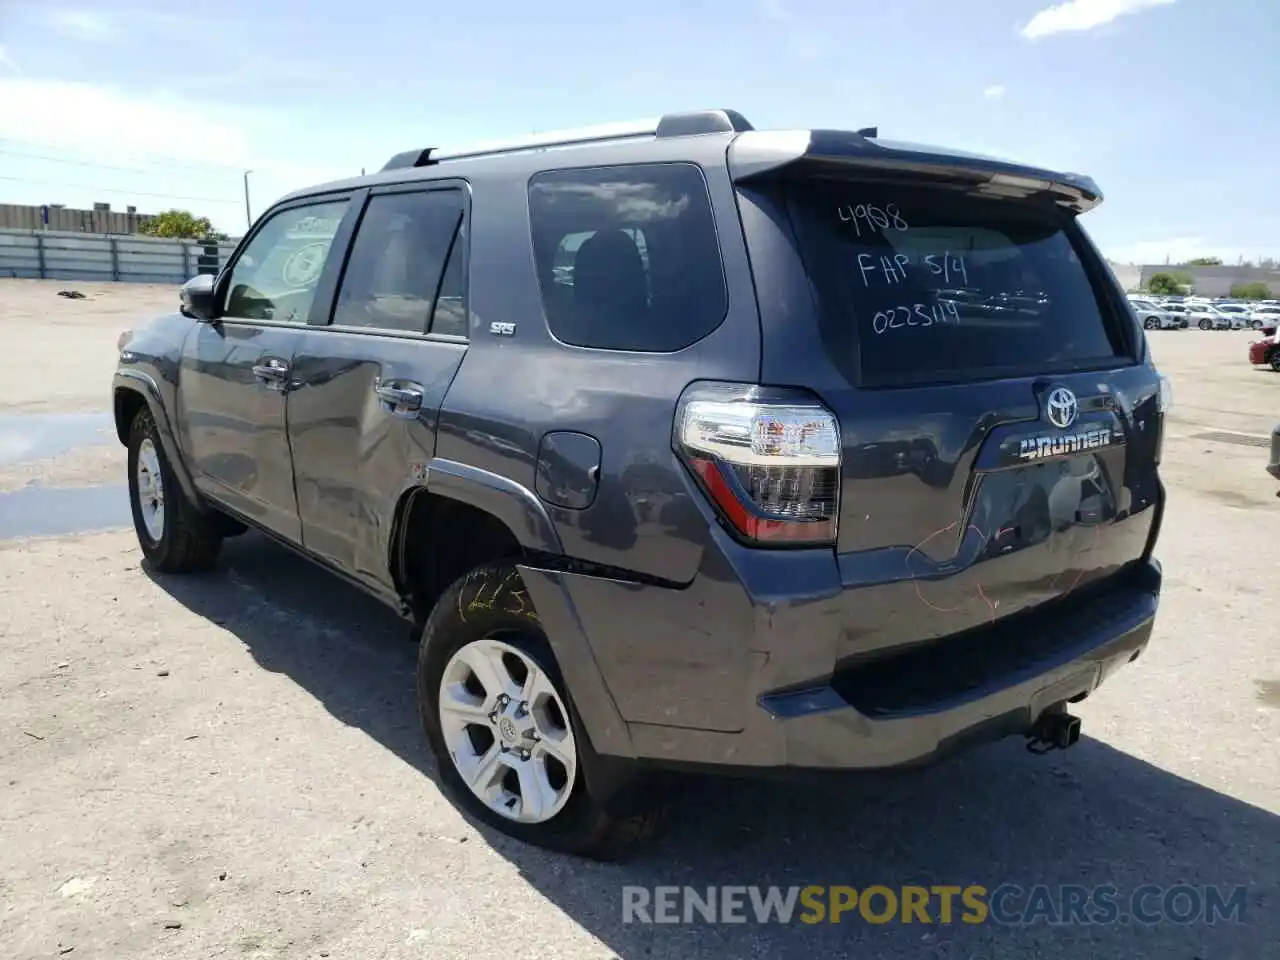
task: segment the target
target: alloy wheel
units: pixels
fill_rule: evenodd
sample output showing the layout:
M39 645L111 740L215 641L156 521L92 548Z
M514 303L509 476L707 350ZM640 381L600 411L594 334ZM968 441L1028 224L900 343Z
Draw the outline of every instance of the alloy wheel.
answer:
M148 438L142 440L137 452L136 463L137 496L141 517L148 536L155 542L159 542L163 536L165 519L164 486L158 452L153 441Z
M525 824L545 823L560 813L571 796L577 777L577 750L567 707L546 672L524 651L492 636L468 643L455 653L444 669L439 689L438 708L442 733L454 767L473 794L491 810L508 819Z

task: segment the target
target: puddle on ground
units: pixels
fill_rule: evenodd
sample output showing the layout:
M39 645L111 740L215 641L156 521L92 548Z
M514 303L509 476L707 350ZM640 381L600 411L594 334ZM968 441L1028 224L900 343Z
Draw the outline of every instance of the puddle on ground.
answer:
M51 536L86 533L132 526L132 518L127 485L72 487L53 487L30 485L11 492L0 493L0 540L38 536Z
M0 465L9 465L54 457L87 446L116 442L112 415L105 413L67 413L63 414L0 414Z

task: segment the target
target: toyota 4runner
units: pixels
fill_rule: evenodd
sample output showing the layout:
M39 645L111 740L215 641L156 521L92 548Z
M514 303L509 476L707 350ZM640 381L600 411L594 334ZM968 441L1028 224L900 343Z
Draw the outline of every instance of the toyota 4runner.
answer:
M1090 178L877 138L876 131L756 131L735 111L702 111L467 150L416 149L393 157L379 173L295 192L264 213L217 276L197 276L181 288L180 311L122 335L113 400L140 547L152 569L175 574L211 568L224 538L254 527L390 604L421 630L418 683L422 722L446 793L469 814L528 842L597 857L621 857L650 832L662 795L648 789L670 770L861 770L923 763L979 741L1022 735L1035 750L1072 745L1080 723L1066 711L1147 646L1162 581L1154 554L1165 498L1159 474L1167 393L1135 314L1077 218L1102 200Z

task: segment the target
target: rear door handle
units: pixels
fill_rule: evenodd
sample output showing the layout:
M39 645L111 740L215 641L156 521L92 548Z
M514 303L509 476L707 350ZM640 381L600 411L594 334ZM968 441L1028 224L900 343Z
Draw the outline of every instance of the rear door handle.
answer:
M253 375L259 380L270 386L282 383L289 377L289 364L282 359L273 357L266 357L252 367Z
M424 387L416 382L397 380L384 380L380 378L374 381L374 392L378 397L383 409L395 417L409 419L415 418L421 409L424 397Z

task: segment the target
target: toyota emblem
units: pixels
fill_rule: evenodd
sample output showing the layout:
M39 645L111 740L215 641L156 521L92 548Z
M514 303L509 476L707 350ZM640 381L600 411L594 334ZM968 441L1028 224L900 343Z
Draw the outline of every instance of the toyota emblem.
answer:
M1067 429L1075 422L1078 412L1077 398L1072 391L1064 387L1056 387L1049 392L1046 403L1046 417L1052 425L1061 429Z

